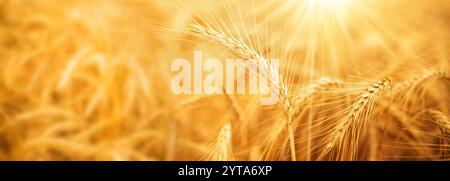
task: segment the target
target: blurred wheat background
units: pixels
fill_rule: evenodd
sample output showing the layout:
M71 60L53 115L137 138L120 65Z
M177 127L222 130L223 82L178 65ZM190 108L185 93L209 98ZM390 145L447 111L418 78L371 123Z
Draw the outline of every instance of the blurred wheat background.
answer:
M450 159L450 123L448 119L450 108L449 60L450 56L450 1L442 0L172 0L0 0L0 160L446 160ZM230 57L246 59L241 50L229 42L246 47L250 55L279 59L281 64L279 75L284 85L278 105L262 107L259 102L260 95L174 95L170 89L170 82L174 72L170 71L172 60L180 57L191 60L195 50L205 51L207 57L225 58Z

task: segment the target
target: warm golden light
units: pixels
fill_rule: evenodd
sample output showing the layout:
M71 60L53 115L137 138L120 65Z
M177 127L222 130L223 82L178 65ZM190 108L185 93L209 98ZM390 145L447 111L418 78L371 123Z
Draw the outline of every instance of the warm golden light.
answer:
M450 77L450 1L444 0L159 0L0 0L0 160L269 160L450 160ZM261 104L267 94L274 100L271 104ZM233 87L228 85L242 85L242 89Z
M300 6L299 11L303 11L306 6L310 9L314 9L316 11L335 11L333 12L343 11L347 10L353 3L354 0L291 0L286 4L291 4L294 6Z
M307 0L310 2L308 3L314 4L320 7L335 10L342 10L350 5L351 0Z

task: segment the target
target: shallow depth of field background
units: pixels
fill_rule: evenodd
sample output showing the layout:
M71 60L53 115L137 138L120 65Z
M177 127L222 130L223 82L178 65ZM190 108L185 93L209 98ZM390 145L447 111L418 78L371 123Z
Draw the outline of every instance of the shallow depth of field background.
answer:
M0 0L0 160L445 160L450 158L450 123L448 119L450 108L450 84L448 75L450 59L450 1L442 0L247 0L191 0ZM278 58L281 62L279 78L286 84L288 90L283 100L297 100L296 104L265 106L259 104L259 95L174 95L170 89L170 81L174 74L169 68L175 58L184 58L192 61L194 50L204 51L205 57L226 58L241 58L232 49L192 31L193 24L199 24L241 41L266 58ZM378 87L375 82L389 79L390 84L376 94L365 94ZM287 127L286 110L295 110L296 114Z

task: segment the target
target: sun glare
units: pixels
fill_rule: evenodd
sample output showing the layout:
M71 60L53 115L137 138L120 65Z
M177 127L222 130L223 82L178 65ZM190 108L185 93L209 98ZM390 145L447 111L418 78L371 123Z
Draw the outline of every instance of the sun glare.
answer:
M311 7L318 9L332 11L337 12L341 12L346 10L350 5L351 4L351 0L307 0L307 4Z

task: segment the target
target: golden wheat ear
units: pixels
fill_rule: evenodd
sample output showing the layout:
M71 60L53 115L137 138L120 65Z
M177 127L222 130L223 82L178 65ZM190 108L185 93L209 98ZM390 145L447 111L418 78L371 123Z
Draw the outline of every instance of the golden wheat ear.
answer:
M414 77L399 84L396 84L392 89L392 93L395 94L401 94L405 92L406 92L406 90L417 87L417 86L426 81L434 78L441 79L450 79L449 75L448 73L444 71L440 71L435 69L426 69L428 70L424 70L422 74L416 77Z
M443 134L450 138L450 123L448 117L442 112L434 110L430 110L429 112L432 116L433 117L435 122L436 122L440 129Z
M448 146L448 144L450 141L450 122L447 115L444 113L440 111L434 110L428 110L429 115L431 116L433 120L438 126L441 132L443 137L440 137L440 142L441 146L440 149L443 159L446 160L450 159L450 150Z
M275 77L279 80L281 80L281 76L275 71L271 68L271 64L263 55L256 51L245 43L229 35L219 32L212 28L208 28L198 24L192 24L191 32L195 35L213 42L225 47L231 51L235 53L245 60L256 61L258 67L262 70L267 71L263 73L269 76L269 78ZM295 111L294 105L292 102L292 98L289 94L287 87L283 81L275 81L280 83L279 87L280 89L277 93L279 101L279 104L285 114L285 124L287 125L288 135L290 146L291 160L296 162L296 151L295 146L294 127L293 123Z
M205 159L211 161L232 161L234 160L234 156L232 148L232 128L230 123L226 123L228 124L223 125L218 134L212 146L213 146L209 153L208 154Z
M227 35L223 33L221 33L216 30L212 28L208 28L198 24L193 24L191 29L190 30L193 34L201 38L211 41L227 48L231 51L238 54L240 56L244 59L250 59L261 60L263 57L258 53L241 41L229 35Z
M375 82L369 87L368 87L366 91L360 95L358 100L351 106L350 110L346 116L342 119L339 122L332 133L329 136L330 138L323 152L320 154L319 159L320 160L325 158L325 156L329 155L331 160L353 160L357 159L358 146L360 141L364 138L374 101L378 95L382 94L382 91L391 86L391 81L387 79Z

